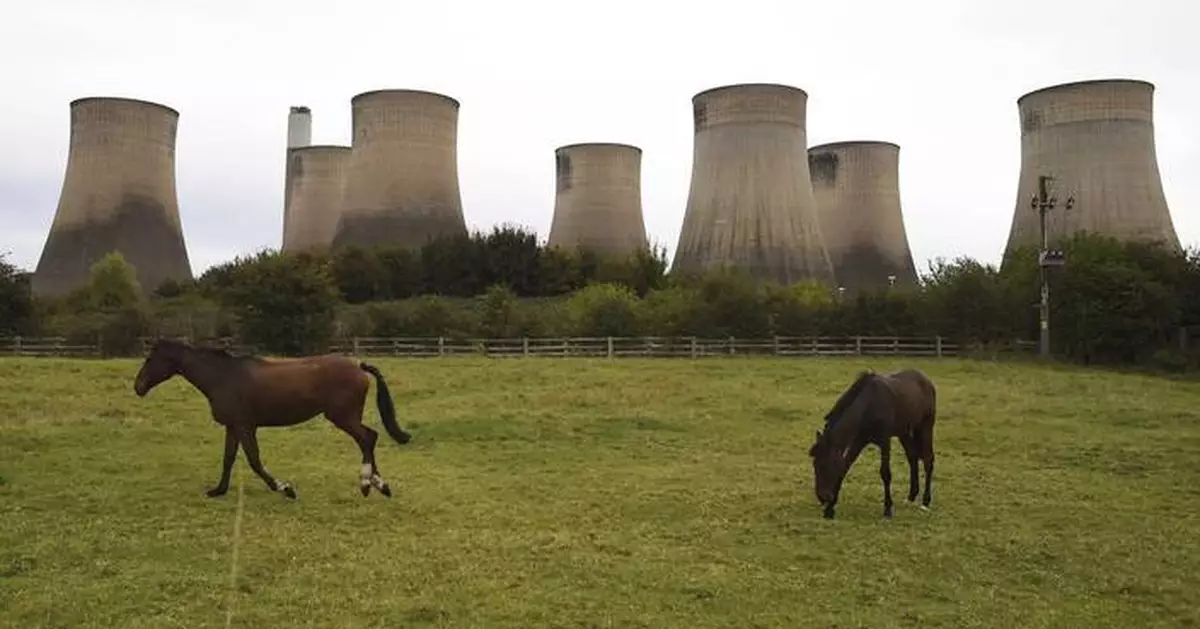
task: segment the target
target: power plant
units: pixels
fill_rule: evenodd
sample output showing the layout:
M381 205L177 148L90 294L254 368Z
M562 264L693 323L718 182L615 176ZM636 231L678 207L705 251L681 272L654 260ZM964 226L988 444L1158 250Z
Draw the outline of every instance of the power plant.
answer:
M918 280L905 229L899 191L899 145L878 141L848 141L820 145L808 149L808 162L823 237L831 260L838 285L850 291L872 290L897 285L915 286Z
M333 247L389 245L419 247L429 240L444 236L466 234L458 179L457 144L458 100L440 94L413 90L380 90L358 94L352 100L352 148L347 167L341 215L333 241Z
M332 243L340 214L345 178L345 172L351 153L350 147L327 145L311 145L289 149L288 170L291 177L290 186L290 216L287 220L282 249L286 252L318 252L327 251Z
M568 248L580 247L611 255L627 255L647 246L641 199L641 149L630 145L610 143L584 143L559 147L555 152L556 174L556 193L552 223L547 245Z
M806 155L806 120L807 92L794 87L771 84L738 84L703 91L693 96L694 147L690 186L684 219L671 270L696 273L719 267L737 268L755 277L787 284L810 279L832 285L835 279L820 229Z
M185 281L193 278L182 232L176 191L175 160L178 112L170 107L140 100L111 97L87 97L70 102L70 139L66 170L53 222L30 285L34 293L41 296L59 296L87 283L92 265L111 252L118 252L134 267L141 289L150 292L166 280Z
M1038 190L1038 176L1050 176L1051 194L1064 200L1071 194L1076 201L1070 210L1059 209L1046 215L1046 230L1050 243L1073 233L1084 231L1130 240L1157 240L1179 251L1179 244L1162 187L1156 153L1153 118L1153 84L1144 81L1115 79L1074 82L1035 90L1018 99L1021 130L1021 161L1017 198L1004 257L1020 246L1041 246L1039 215L1030 202Z
M312 131L312 120L310 107L302 106L291 106L289 113L287 131L287 149L285 155L284 208L283 217L283 249L288 250L287 236L289 232L290 210L293 178L291 153L292 149L311 145Z

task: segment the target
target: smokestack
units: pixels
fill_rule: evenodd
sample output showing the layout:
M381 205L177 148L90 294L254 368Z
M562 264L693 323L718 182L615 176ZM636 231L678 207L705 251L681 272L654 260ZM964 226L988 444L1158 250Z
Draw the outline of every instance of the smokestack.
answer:
M1153 119L1153 84L1144 81L1115 79L1083 81L1052 86L1025 94L1018 101L1021 129L1021 162L1017 198L1005 254L1020 246L1041 246L1038 214L1031 206L1031 198L1037 193L1038 175L1051 175L1050 192L1059 199L1058 207L1047 214L1047 234L1052 245L1059 238L1082 230L1129 240L1157 240L1178 251L1180 247L1167 204L1157 163ZM1064 202L1069 195L1076 197L1073 208L1064 211Z
M343 190L345 168L351 152L350 147L310 145L289 150L289 171L292 175L291 216L283 241L283 250L288 253L301 251L322 252L330 248L340 214Z
M143 291L153 291L166 280L185 281L192 277L178 209L175 175L175 155L178 111L163 105L127 98L89 97L70 102L70 144L64 180L53 223L32 280L33 293L43 296L59 296L87 283L91 266L110 252L119 252L133 266Z
M851 292L905 285L917 285L917 275L906 234L900 201L898 160L900 147L894 143L874 141L850 141L820 145L808 149L808 159L822 232L838 284Z
M672 269L692 273L723 266L741 269L758 279L769 279L786 284L804 280L814 280L833 285L833 272L820 232L806 154L806 92L790 86L765 84L743 84L714 88L693 96L695 138L691 179L685 215Z
M333 242L335 248L352 245L366 247L384 244L417 247L436 237L467 234L461 203L457 169L457 124L459 105L457 100L440 94L411 90L381 90L359 94L352 99L352 150L346 173L343 209Z
M293 173L291 171L291 149L303 147L311 145L312 131L312 123L311 110L306 106L292 106L289 111L287 131L287 151L285 157L284 216L283 222L284 248L287 248L287 235L289 231Z
M647 246L642 210L640 182L642 149L630 145L607 143L588 143L563 146L555 150L557 187L552 224L547 245L568 248L582 247L612 255L627 255Z

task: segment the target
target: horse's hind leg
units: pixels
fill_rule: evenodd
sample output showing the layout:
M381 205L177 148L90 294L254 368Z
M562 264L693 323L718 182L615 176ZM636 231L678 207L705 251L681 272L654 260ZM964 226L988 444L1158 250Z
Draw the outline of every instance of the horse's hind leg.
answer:
M893 515L893 501L891 493L891 483L892 477L890 465L890 456L891 446L890 439L885 439L879 444L880 452L880 474L884 489L884 509L883 518L891 518Z
M933 445L934 427L934 416L931 411L928 419L917 432L917 440L919 451L919 457L923 461L925 477L925 487L921 505L921 509L928 509L931 503L932 497L931 491L935 457Z
M288 498L295 499L296 495L295 491L287 482L279 480L271 476L261 463L256 436L257 427L241 430L240 439L249 464L252 469L267 485L270 489L284 493Z
M384 496L391 497L391 490L387 483L380 474L375 459L375 448L378 438L377 432L361 423L361 414L358 421L351 420L347 421L335 416L329 416L330 421L340 429L348 434L359 445L362 456L362 464L360 472L360 489L363 496L368 496L371 486L375 486Z
M919 452L915 431L899 435L898 438L903 448L909 466L910 484L908 499L909 502L914 502L919 494L918 456Z

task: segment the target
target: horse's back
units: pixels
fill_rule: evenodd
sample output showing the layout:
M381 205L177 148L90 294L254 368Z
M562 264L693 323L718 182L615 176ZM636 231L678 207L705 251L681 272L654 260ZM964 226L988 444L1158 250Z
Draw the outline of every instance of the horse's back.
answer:
M920 370L913 368L908 368L889 374L887 378L893 391L897 395L899 403L917 416L916 421L932 415L936 409L936 387L930 378Z

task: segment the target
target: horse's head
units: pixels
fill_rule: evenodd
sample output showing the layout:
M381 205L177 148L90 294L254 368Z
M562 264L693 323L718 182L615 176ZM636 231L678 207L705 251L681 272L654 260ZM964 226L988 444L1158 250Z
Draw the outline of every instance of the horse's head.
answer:
M814 488L817 499L823 507L830 507L836 502L842 481L846 471L844 451L832 446L827 439L823 439L822 433L817 430L815 440L809 451L814 471Z
M144 397L150 390L179 373L182 358L186 345L178 341L167 339L160 339L155 342L137 374L134 381L134 391L140 397Z

